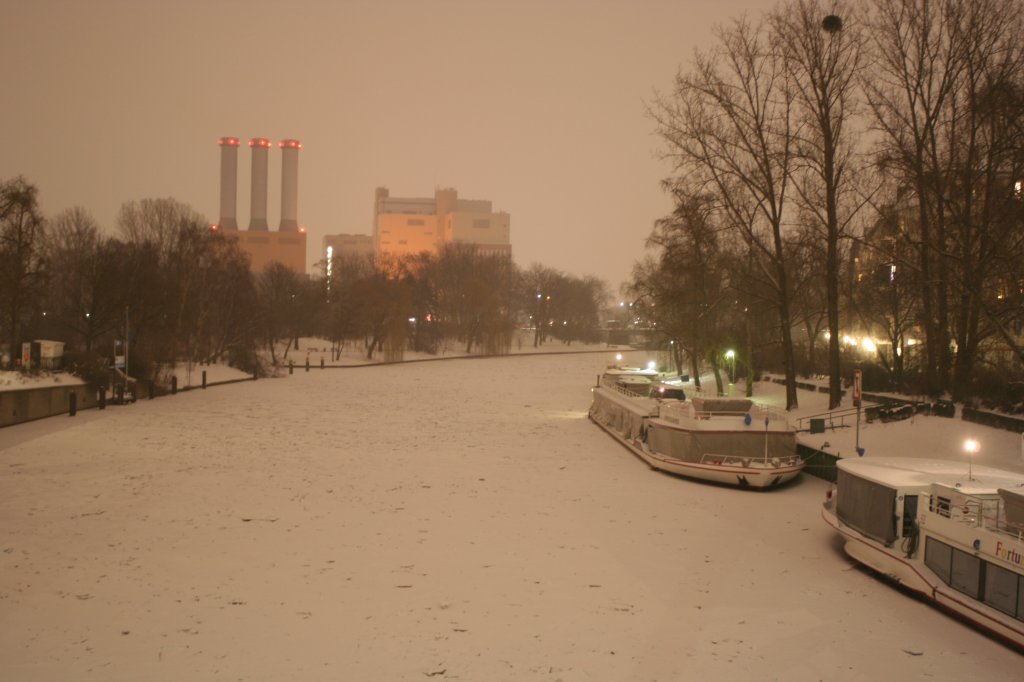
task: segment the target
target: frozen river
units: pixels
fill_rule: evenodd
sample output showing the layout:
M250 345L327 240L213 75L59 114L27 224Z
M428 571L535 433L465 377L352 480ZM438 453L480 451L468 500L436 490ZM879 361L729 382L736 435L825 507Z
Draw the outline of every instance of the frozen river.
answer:
M1020 679L1024 657L852 566L818 515L827 484L807 476L783 490L759 493L710 486L653 472L586 419L591 384L608 359L601 354L448 361L321 371L212 389L0 430L0 679L7 680L653 680L712 679L749 680Z

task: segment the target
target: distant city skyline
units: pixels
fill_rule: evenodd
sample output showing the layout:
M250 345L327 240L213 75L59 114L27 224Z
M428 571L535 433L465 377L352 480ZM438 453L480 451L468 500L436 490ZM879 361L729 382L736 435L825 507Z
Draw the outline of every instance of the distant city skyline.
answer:
M298 225L308 228L308 263L318 261L323 235L342 233L373 234L373 188L387 185L395 195L414 196L453 186L467 199L486 198L513 216L512 254L521 267L538 262L576 276L596 275L616 290L639 258L654 222L672 209L658 182L671 171L657 156L660 145L643 110L656 91L669 89L678 67L687 65L695 47L707 47L714 24L774 6L773 2L726 0L716 3L658 0L615 1L495 2L399 0L289 3L185 0L164 4L107 0L85 3L42 0L6 6L0 32L0 60L9 65L3 93L4 126L0 127L0 179L21 175L38 186L41 208L47 216L82 205L111 234L120 204L144 198L171 197L188 204L214 224L219 219L219 138L299 140ZM238 205L241 227L248 221L250 159L240 149ZM268 217L280 215L280 163L270 163Z

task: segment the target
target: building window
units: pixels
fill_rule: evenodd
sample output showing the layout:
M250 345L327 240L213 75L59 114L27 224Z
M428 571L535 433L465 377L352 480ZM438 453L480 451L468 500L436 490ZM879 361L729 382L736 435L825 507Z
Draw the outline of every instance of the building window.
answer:
M480 229L487 229L490 227L490 223L489 219L473 219L473 228Z

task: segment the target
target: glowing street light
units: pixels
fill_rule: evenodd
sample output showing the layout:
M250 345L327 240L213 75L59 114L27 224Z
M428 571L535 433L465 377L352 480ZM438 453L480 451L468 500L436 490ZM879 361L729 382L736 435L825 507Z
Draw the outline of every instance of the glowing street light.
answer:
M734 350L730 349L725 352L724 357L729 361L730 365L730 370L729 374L730 384L735 383L735 368L736 356Z
M964 446L965 452L967 453L969 465L969 480L973 482L972 463L974 454L978 452L980 446L977 440L972 438L965 441Z

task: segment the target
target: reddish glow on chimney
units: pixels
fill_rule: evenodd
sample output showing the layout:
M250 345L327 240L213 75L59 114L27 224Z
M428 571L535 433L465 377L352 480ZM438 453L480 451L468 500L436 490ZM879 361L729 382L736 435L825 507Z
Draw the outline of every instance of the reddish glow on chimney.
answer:
M302 147L301 143L297 140L291 139L283 140L279 143L279 148L285 148L285 147L297 149L301 149Z
M238 138L232 137L225 137L219 139L218 144L222 146L224 145L237 146L240 144Z
M268 148L272 145L269 140L264 138L254 138L249 140L249 147L261 147Z

